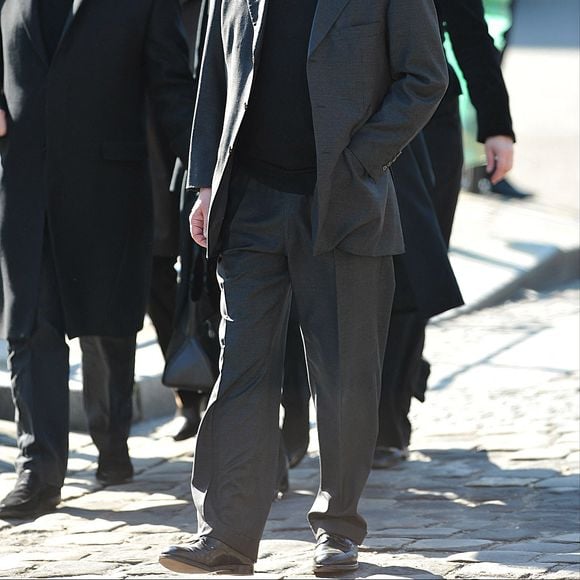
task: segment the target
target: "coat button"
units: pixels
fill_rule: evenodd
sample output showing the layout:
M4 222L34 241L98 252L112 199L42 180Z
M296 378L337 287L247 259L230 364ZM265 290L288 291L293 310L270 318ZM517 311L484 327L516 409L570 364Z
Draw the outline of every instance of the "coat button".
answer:
M387 165L386 163L385 166L384 164L382 168L383 172L384 172L388 171L389 167L388 163Z

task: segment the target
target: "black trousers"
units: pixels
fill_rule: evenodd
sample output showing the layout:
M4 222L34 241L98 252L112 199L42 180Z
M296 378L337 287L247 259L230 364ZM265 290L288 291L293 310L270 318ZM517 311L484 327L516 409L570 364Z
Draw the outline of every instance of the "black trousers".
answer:
M19 454L16 463L17 472L27 469L33 469L46 484L61 487L66 474L68 454L69 418L69 350L65 340L64 319L50 247L46 240L43 255L42 272L35 328L28 338L8 341L8 360L11 377L13 397L16 410L17 440ZM133 382L135 347L135 335L128 337L81 337L83 353L83 381L84 399L90 433L101 454L117 455L126 452L131 419L131 399Z
M424 344L425 334L425 320L415 312L392 312L382 377L382 390L379 408L379 433L377 439L377 447L393 447L402 450L410 445L412 427L408 416L412 398L420 384L425 382L424 371L424 364L421 356Z
M380 393L381 371L394 287L392 258L356 256L336 250L314 257L310 223L311 197L275 191L238 171L231 182L229 206L238 210L229 216L218 272L222 294L222 361L220 374L198 434L193 470L192 491L198 514L199 534L214 536L255 561L260 540L275 492L279 449L279 410L284 372L284 354L291 300L293 294L304 339L310 380L317 411L321 477L320 489L308 518L316 536L325 531L345 536L360 544L366 533L366 523L357 511L358 502L370 472L378 425L377 409Z
M136 335L126 337L80 336L82 355L83 399L89 427L89 432L102 457L112 459L126 457L128 453L127 442L129 436L132 419L132 396L134 379Z

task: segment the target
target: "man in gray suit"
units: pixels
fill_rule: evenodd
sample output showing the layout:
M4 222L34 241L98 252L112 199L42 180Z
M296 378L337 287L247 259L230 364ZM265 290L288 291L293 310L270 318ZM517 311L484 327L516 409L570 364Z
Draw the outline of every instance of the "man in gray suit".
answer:
M305 344L310 382L316 404L321 468L320 489L308 518L317 540L313 568L318 575L357 568L357 547L366 535L366 523L356 509L370 470L376 438L382 363L394 287L392 257L404 248L390 166L402 149L427 122L446 89L447 73L432 0L246 0L212 0L192 137L188 185L200 191L191 216L191 232L195 241L219 258L218 273L222 291L221 372L198 435L192 485L200 532L192 544L170 547L161 554L160 563L174 571L188 573L214 572L251 574L275 490L279 442L278 422L286 330L292 294L295 300Z

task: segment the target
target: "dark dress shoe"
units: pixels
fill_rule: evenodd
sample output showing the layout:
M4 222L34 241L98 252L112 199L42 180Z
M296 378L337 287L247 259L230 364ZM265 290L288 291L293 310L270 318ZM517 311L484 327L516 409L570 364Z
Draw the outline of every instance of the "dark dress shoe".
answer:
M37 474L30 470L24 470L19 476L14 488L0 503L0 518L29 518L38 516L51 511L60 503L61 499L60 488L56 486L52 486L43 484Z
M117 485L127 483L133 480L134 470L129 456L106 456L100 455L96 476L97 481L104 486Z
M196 436L199 428L200 422L200 417L195 418L183 417L183 421L180 428L177 432L173 437L174 441L182 441Z
M490 175L487 171L486 166L479 166L466 170L462 182L462 186L468 191L479 194L487 194L494 193L506 199L524 200L532 197L533 193L520 190L514 186L506 179L501 180L496 184L492 184L490 180Z
M174 572L190 574L205 574L210 573L244 575L253 575L253 564L251 560L222 542L209 536L202 536L193 543L181 546L170 546L159 556L159 563L166 568Z
M333 574L355 570L358 568L358 546L348 538L335 534L323 533L317 540L314 556L314 571L315 575Z
M387 469L396 467L408 459L409 453L407 448L401 449L394 447L376 447L373 458L372 469Z
M522 200L527 199L532 197L534 195L532 193L523 191L514 187L508 180L504 179L495 184L490 185L491 192L501 196L506 199L511 199Z
M307 452L309 444L309 440L303 442L301 446L288 451L288 455L289 467L292 468L296 467L302 460L305 456Z

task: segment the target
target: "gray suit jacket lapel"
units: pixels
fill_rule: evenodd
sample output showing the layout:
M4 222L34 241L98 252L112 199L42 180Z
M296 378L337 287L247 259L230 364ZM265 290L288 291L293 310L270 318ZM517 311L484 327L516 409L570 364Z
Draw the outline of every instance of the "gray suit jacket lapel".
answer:
M324 38L342 11L350 0L318 0L318 4L315 15L309 46L309 54L313 53L314 51Z
M260 8L260 4L263 4L263 1L259 0L247 0L248 7L251 17L252 22L254 26L257 24L259 13Z
M36 51L46 66L49 66L48 57L40 28L37 0L18 0L25 29Z

